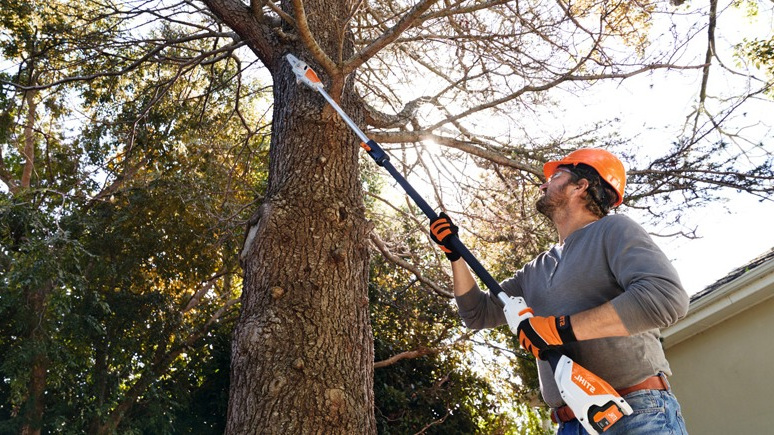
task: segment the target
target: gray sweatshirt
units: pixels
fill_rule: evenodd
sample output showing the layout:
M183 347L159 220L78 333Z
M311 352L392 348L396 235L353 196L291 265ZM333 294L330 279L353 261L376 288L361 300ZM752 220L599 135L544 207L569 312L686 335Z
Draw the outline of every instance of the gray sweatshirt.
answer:
M561 251L555 247L541 254L500 285L507 295L522 296L537 316L570 315L596 307L610 301L631 335L627 337L616 337L582 341L566 345L563 350L573 360L619 389L634 385L660 372L672 374L661 345L659 329L672 324L686 314L689 300L671 263L642 227L625 215L610 215L574 232L566 239ZM500 300L475 286L471 291L456 299L462 319L469 328L478 329L495 327L506 323ZM543 398L549 406L557 407L563 404L549 365L544 361L538 361L538 370Z

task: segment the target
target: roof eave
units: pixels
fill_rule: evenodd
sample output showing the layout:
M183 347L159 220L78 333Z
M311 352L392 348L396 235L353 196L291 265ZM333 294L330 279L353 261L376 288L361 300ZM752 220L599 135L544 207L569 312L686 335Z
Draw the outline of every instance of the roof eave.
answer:
M665 348L673 346L720 323L733 316L774 296L774 260L769 260L696 300L691 301L686 317L675 324L662 330L663 343Z

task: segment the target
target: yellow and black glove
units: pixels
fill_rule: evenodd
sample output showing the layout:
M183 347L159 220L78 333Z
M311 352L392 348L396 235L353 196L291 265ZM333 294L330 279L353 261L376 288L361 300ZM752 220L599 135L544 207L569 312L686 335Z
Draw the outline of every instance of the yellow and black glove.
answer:
M431 237L439 246L449 260L454 261L458 260L461 256L451 245L452 236L458 235L458 227L452 223L451 219L442 211L437 217L430 222L430 231Z
M519 324L518 331L519 342L524 349L532 353L536 358L543 359L543 353L547 350L559 347L567 343L573 342L577 341L570 322L570 316L561 316L559 317L550 316L546 317L532 317L524 320Z

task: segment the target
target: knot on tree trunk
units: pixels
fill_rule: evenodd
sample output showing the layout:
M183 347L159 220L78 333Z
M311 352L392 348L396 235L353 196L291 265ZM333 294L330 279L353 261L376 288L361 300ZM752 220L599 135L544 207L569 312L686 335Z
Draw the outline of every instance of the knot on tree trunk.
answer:
M342 248L336 248L331 252L331 256L335 262L341 262L345 260L346 258L346 250Z
M276 300L280 299L285 294L285 290L282 287L276 286L272 287L271 286L270 292L273 299Z
M340 425L346 410L346 394L343 390L336 388L331 389L326 389L324 394L325 396L325 405L328 410L328 414L326 420L333 424Z

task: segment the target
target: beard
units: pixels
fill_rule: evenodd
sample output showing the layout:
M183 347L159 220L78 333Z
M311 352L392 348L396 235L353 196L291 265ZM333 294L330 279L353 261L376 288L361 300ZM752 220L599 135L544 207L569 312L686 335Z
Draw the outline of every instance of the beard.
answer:
M537 200L535 205L538 212L552 220L556 211L567 204L567 198L564 194L564 184L561 188L550 193L546 189L544 196Z

